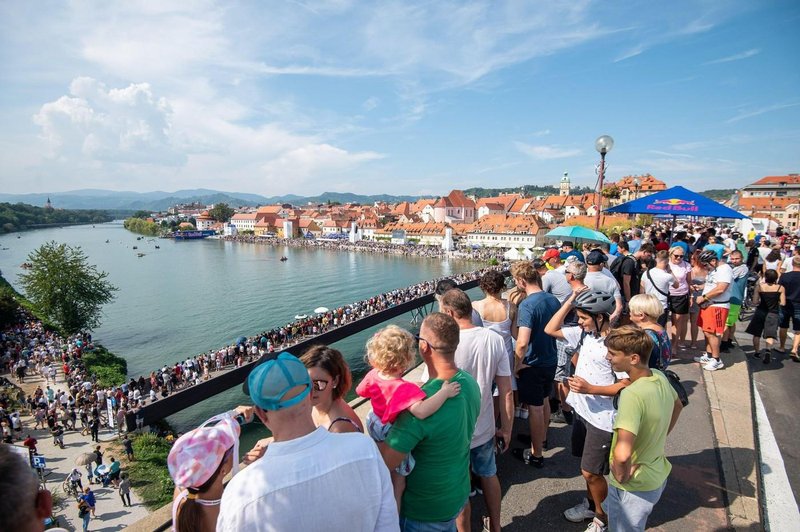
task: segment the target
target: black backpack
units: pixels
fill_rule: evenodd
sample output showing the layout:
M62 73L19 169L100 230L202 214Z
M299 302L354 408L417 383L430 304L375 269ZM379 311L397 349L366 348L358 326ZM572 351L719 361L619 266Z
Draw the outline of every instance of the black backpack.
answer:
M621 289L623 285L623 275L622 270L624 261L629 260L635 261L636 259L629 255L627 256L621 256L616 259L611 265L610 270L612 274L619 284Z

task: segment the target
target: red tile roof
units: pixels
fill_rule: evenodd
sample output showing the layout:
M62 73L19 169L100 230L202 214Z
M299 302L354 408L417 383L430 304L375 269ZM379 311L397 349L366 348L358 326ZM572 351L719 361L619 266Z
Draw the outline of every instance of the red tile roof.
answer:
M777 176L765 176L751 185L778 185L782 183L796 185L800 184L800 175L796 174L789 174L791 175Z

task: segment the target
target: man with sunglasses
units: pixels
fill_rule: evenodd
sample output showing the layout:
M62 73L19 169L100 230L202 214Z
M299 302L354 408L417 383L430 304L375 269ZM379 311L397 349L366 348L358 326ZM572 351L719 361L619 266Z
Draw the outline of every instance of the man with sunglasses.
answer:
M419 351L431 378L421 387L428 397L437 392L445 380L461 384L460 394L447 400L437 412L425 419L418 419L406 411L400 414L379 448L390 471L396 468L408 453L413 453L416 465L407 479L400 514L400 531L456 531L456 519L468 501L470 486L469 466L470 462L470 445L481 406L480 388L474 378L456 365L455 355L460 339L459 326L453 318L440 312L433 312L422 321L418 338Z

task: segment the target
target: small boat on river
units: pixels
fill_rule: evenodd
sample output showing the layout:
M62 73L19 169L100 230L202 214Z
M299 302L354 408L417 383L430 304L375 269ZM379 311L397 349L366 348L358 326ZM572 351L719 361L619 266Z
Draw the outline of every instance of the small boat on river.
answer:
M288 260L289 259L285 256L282 256L280 259L281 262L284 262Z

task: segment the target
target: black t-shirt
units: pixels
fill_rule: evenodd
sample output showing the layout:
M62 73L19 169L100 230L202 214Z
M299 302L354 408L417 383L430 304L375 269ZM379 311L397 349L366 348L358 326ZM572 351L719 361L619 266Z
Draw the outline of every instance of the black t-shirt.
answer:
M778 283L785 288L786 294L786 300L796 306L800 304L800 272L792 271L782 274Z
M625 275L631 275L630 283L631 297L640 293L640 287L641 269L638 261L635 257L629 256L630 258L625 259L620 268L623 281ZM623 292L623 298L624 296L624 286L619 287Z

